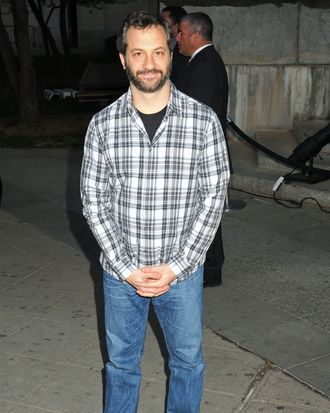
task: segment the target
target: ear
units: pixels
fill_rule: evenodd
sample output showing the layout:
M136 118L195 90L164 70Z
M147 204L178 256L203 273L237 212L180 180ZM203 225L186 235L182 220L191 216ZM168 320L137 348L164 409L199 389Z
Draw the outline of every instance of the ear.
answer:
M195 32L192 37L195 42L200 42L201 38L200 34L197 32Z
M123 54L119 53L120 60L124 70L126 70L125 62L125 58Z

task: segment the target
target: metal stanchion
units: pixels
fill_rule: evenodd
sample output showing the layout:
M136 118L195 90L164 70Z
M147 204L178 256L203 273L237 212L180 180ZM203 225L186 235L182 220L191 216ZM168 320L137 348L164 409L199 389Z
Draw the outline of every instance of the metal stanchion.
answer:
M230 197L229 192L229 188L228 186L224 207L224 212L231 212L242 209L246 206L246 202L239 200L231 200ZM227 139L226 134L225 136L225 140L227 148L228 158L229 162L230 172L231 176L234 173L231 156Z
M240 200L234 200L230 199L229 190L228 188L224 206L224 211L227 212L231 212L236 211L242 209L246 206L246 203L244 201Z

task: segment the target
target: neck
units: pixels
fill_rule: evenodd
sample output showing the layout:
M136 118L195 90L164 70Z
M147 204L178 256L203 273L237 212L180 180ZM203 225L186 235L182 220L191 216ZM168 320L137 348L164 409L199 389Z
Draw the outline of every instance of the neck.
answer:
M155 92L151 93L146 93L139 90L132 84L130 86L132 94L133 103L137 110L143 113L148 114L156 113L162 110L168 103L170 95L170 83L168 80L163 87L159 90Z
M205 40L201 40L196 46L194 52L202 47L207 45L211 45L212 43L211 41Z

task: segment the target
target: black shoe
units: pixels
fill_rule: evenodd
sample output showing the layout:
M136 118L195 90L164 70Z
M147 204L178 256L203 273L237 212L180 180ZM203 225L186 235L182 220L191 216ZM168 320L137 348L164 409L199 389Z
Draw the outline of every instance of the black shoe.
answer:
M214 280L210 281L204 280L203 284L203 288L210 287L215 287L221 285L221 280Z

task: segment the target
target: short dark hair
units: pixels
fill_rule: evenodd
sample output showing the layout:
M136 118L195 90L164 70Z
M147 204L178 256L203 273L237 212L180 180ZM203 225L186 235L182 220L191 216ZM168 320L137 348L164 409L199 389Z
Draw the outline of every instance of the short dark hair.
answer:
M117 48L120 53L125 55L127 47L127 32L130 27L141 29L154 26L159 26L163 28L166 34L167 39L167 43L170 49L170 30L166 23L160 16L154 15L144 11L138 11L129 14L124 21L122 27L121 31L117 37Z
M199 33L202 38L209 41L212 41L213 33L213 25L212 21L208 15L204 13L200 12L193 12L195 13L190 13L183 17L181 21L187 21L189 25L190 31L192 33Z
M177 6L167 6L161 11L164 12L169 12L170 16L173 21L174 24L179 24L181 19L188 13L181 7Z

